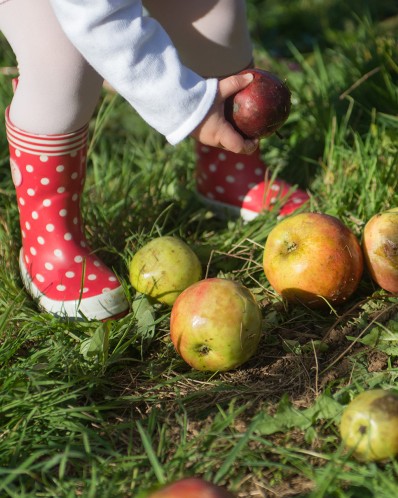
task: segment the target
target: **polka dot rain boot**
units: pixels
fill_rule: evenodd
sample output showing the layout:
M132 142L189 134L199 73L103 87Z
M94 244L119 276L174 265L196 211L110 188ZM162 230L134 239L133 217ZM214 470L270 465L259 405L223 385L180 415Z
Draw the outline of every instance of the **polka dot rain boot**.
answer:
M255 218L260 212L272 210L277 202L280 208L279 216L283 217L291 214L309 200L309 196L302 190L294 190L291 185L280 179L271 179L268 175L268 171L261 158L258 150L251 155L236 154L217 148L210 147L197 143L196 148L197 161L196 178L197 191L200 198L218 213L241 216L246 222Z
M89 248L85 237L80 211L80 201L85 179L85 173L87 142L87 127L66 135L33 135L20 130L10 122L7 109L6 114L6 126L9 145L12 177L16 190L19 211L22 240L19 263L23 283L40 308L56 316L72 319L105 320L121 315L127 311L128 305L123 289L115 275Z

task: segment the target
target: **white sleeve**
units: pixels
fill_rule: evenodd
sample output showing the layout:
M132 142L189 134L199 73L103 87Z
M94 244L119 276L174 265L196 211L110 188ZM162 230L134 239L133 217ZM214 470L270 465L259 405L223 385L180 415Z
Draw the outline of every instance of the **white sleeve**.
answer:
M187 137L200 123L206 115L214 100L217 90L217 79L204 79L183 65L168 35L157 21L144 15L141 0L51 0L54 11L63 29L70 40L88 62L134 108L149 125L165 136L169 143L175 144Z

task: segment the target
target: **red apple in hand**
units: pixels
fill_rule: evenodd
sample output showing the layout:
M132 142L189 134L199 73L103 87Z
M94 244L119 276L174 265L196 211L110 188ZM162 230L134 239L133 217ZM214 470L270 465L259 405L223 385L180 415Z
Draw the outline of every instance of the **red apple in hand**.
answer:
M255 68L244 70L238 74L252 73L254 77L253 81L249 85L226 100L225 105L225 114L226 118L234 127L237 131L247 138L261 138L269 136L275 132L282 126L289 116L291 104L291 94L286 84L275 75L264 70Z
M257 348L261 335L262 316L258 304L250 291L240 283L231 280L219 278L208 278L200 281L190 286L179 295L172 308L170 322L170 332L172 341L178 353L193 368L203 371L225 371L233 369L241 365L253 355Z
M199 478L186 478L168 485L157 491L151 494L148 498L235 498L232 494L224 488L213 484Z
M398 208L394 208L377 214L370 219L365 226L363 236L363 248L366 264L370 274L375 282L383 289L393 293L398 293Z
M353 232L338 219L332 216L321 213L302 213L285 219L273 228L269 234L264 248L263 261L264 272L273 289L289 301L300 302L310 307L317 307L326 305L326 301L332 304L340 304L347 300L357 288L363 272L363 255L359 242Z

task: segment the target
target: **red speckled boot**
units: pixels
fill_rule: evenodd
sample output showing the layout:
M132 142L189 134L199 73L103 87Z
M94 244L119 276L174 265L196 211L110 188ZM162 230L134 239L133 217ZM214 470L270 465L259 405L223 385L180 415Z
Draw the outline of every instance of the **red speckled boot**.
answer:
M114 273L92 252L86 241L80 211L80 200L85 179L87 140L87 127L66 135L35 135L19 130L10 122L7 109L6 114L7 139L9 143L11 171L16 190L22 238L22 248L20 252L20 270L24 284L41 309L60 317L74 319L105 320L127 312L128 305L123 290Z
M261 158L258 150L251 155L236 154L217 148L210 147L197 143L196 147L197 159L196 181L199 196L216 211L229 213L240 216L247 221L254 219L260 212L272 210L277 201L281 207L279 213L281 217L291 214L309 200L309 196L303 190L295 190L285 181L278 179L271 180L268 176L268 171Z

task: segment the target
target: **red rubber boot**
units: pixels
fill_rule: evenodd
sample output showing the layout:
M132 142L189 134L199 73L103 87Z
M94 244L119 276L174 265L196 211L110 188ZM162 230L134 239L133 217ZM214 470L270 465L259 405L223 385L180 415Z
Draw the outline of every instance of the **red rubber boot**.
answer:
M218 148L210 147L197 143L196 147L197 161L196 179L198 195L217 212L224 212L239 216L248 221L254 219L260 212L272 210L275 204L279 201L280 210L278 216L283 217L292 213L309 200L308 194L301 190L294 190L291 185L280 179L271 180L268 176L268 171L261 158L258 150L251 155L235 154Z
M12 176L16 190L22 238L22 246L19 263L22 279L27 290L37 302L41 309L60 317L74 319L105 320L127 312L128 305L123 289L113 272L92 252L86 241L80 211L80 200L84 185L87 143L87 127L66 135L33 135L20 130L10 122L7 109L6 114L6 126L10 152L10 160Z

